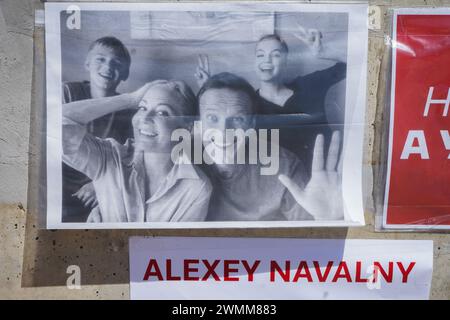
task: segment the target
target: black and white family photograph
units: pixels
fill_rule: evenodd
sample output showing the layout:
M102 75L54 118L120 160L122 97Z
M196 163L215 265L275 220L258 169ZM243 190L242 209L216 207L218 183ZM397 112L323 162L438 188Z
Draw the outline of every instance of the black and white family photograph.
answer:
M218 3L190 4L46 3L47 124L47 227L52 229L91 228L176 228L346 226L364 224L361 183L366 85L367 47L366 12L357 6L331 4Z

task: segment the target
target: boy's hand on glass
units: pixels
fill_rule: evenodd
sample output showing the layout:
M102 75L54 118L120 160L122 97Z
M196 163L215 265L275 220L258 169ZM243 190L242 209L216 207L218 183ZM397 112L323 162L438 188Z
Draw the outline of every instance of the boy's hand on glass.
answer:
M84 185L75 193L72 196L76 197L83 203L84 207L88 208L92 208L98 205L98 204L94 187L92 182Z
M338 130L333 133L327 157L325 159L324 148L324 136L320 133L316 138L313 155L311 179L303 190L295 181L284 175L279 175L279 179L292 195L299 205L309 212L316 220L339 220L344 218L344 211L342 195L342 186L341 182L342 172L342 157L339 162L340 136Z
M198 57L198 67L197 65L195 76L199 87L200 89L209 78L210 77L209 60L208 56L205 54L199 54Z

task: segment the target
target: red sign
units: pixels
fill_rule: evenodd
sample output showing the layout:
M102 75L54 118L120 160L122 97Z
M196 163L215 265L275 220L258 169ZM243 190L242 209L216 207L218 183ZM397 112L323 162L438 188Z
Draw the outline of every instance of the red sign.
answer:
M399 9L394 16L394 25L391 106L390 139L384 222L385 227L450 228L450 114L449 110L450 100L450 11L435 10Z

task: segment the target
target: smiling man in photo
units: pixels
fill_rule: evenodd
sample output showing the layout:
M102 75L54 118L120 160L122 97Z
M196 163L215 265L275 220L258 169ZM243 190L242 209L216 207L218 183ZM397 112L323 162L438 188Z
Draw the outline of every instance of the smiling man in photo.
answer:
M212 156L213 164L203 166L214 188L211 198L207 220L212 221L242 221L325 220L340 220L344 219L340 182L341 162L339 162L340 134L336 130L333 134L327 153L324 143L324 136L320 134L316 137L313 153L313 164L309 180L303 163L291 152L282 147L276 148L279 159L278 170L271 175L262 175L260 169L265 165L260 161L253 164L247 161L241 164L218 161ZM258 110L256 94L251 85L245 79L230 73L224 72L212 76L204 84L198 94L198 112L204 131L212 129L222 132L222 137L226 137L225 130L250 129L255 124L254 117ZM236 149L244 147L237 145L239 140L217 141L215 136L204 135L203 144L205 149L216 150L220 148L225 149L219 154L226 154L226 149L232 148ZM245 147L253 148L246 140Z

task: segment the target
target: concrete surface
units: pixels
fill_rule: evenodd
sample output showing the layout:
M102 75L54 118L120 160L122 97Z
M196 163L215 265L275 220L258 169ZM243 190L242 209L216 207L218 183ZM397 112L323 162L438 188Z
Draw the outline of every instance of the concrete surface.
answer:
M0 298L13 299L49 299L53 298L72 299L129 299L128 272L128 236L133 235L222 236L238 236L323 238L434 239L434 267L431 299L450 299L450 235L446 233L382 233L374 231L374 212L379 209L379 197L382 184L383 134L385 79L387 54L382 31L371 31L369 37L369 69L366 142L364 160L364 193L367 226L360 228L338 229L286 229L260 230L256 229L206 230L196 230L84 231L50 231L38 229L37 207L38 193L36 156L40 146L37 138L39 125L39 110L29 107L40 102L40 96L36 92L32 95L33 37L34 7L43 8L38 0L0 0L0 122ZM450 1L396 1L369 1L381 7L383 16L383 28L387 31L388 9L393 6L450 6ZM81 269L81 290L69 289L65 286L67 277L66 270L69 265L78 265Z

